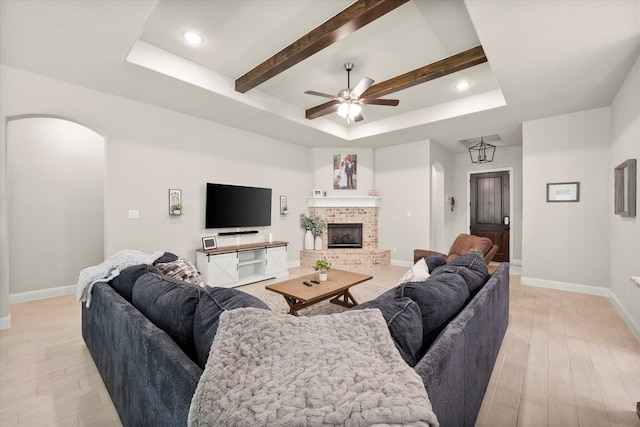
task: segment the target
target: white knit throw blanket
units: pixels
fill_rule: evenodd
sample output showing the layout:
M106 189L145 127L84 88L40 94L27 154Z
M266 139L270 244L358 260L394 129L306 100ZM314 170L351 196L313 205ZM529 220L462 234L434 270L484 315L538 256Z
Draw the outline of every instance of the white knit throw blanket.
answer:
M85 268L80 272L77 286L76 297L78 301L86 302L86 307L89 308L91 303L91 291L94 284L101 281L106 281L110 280L118 275L120 271L130 266L141 264L151 264L163 254L163 252L146 253L138 250L130 249L125 249L116 253L98 265Z
M376 309L355 310L337 314L308 317L295 317L255 308L243 308L223 312L207 363L192 400L188 420L188 426L310 426L333 425L359 426L386 425L439 426L433 411L421 378L404 361L395 347L382 314Z

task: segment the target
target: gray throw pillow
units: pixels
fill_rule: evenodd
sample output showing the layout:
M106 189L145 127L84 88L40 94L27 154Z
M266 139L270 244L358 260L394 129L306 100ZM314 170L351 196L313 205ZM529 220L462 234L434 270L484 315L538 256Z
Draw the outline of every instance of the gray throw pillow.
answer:
M460 275L465 282L471 295L475 294L486 282L489 277L487 266L482 254L466 254L455 259L448 264L439 267L432 271L432 277L437 278L440 274L447 273L452 273Z
M134 285L138 278L147 273L152 273L161 274L160 270L151 265L143 264L128 267L121 271L119 275L112 279L110 283L113 288L123 297L130 302L132 301L132 290Z

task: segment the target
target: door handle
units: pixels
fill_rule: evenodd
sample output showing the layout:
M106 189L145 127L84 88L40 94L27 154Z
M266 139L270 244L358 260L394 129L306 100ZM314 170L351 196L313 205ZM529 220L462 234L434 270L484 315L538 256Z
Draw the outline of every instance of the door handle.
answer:
M503 222L504 226L508 228L510 224L510 217L508 216L504 216L503 218Z

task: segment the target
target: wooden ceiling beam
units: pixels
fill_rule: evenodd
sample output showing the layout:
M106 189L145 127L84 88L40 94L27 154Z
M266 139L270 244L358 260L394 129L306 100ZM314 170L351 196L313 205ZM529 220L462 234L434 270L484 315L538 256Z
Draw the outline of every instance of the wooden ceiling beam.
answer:
M300 38L296 41L271 57L242 76L235 81L235 90L239 92L244 93L336 42L409 1L410 0L358 0L358 1Z
M362 98L377 98L415 86L426 82L432 80L487 62L487 58L481 45L430 64L371 86L368 90L363 93Z

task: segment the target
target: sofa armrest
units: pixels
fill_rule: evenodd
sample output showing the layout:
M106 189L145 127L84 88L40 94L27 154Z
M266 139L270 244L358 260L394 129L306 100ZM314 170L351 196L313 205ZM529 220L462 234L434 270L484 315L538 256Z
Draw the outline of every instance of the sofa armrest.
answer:
M485 261L488 266L497 252L499 248L497 245L493 245L491 248L484 256Z
M422 258L426 258L432 255L442 255L445 257L447 256L437 251L426 250L424 249L414 249L414 261L413 259L414 264Z

